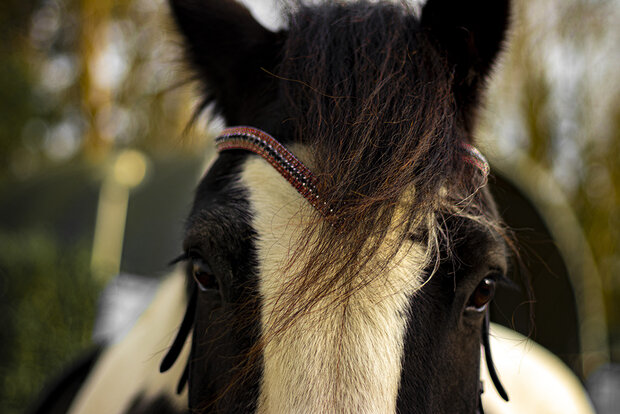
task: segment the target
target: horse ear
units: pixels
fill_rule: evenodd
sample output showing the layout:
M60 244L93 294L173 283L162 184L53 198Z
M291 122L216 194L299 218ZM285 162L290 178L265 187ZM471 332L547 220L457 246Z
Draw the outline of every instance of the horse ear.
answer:
M244 113L253 111L248 106L256 106L260 104L252 101L259 91L264 93L269 78L264 69L271 71L275 66L278 53L278 40L280 35L263 27L244 6L232 0L169 0L174 19L184 39L188 59L200 77L204 87L205 97L202 107L214 101L216 111L224 116L227 122L234 124L244 122Z
M506 35L510 12L510 0L428 0L422 10L421 21L422 27L428 30L446 56L449 64L454 71L455 93L459 105L467 111L471 111L477 102L482 80L486 78L500 50Z

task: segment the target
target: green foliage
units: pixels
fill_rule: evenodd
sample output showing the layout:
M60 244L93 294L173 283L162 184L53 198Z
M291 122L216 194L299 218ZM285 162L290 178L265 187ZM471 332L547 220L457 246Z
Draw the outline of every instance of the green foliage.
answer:
M24 145L21 139L22 128L29 118L33 111L31 103L31 97L28 93L31 81L26 63L18 56L12 55L4 58L0 67L0 89L3 95L0 103L0 176L6 173L6 169L10 164L12 156L17 156L29 150Z
M80 244L69 248L60 248L50 236L40 233L21 234L0 234L0 339L0 412L7 414L21 413L37 396L51 376L55 375L82 351L89 346L97 298L100 288L89 275L89 249Z

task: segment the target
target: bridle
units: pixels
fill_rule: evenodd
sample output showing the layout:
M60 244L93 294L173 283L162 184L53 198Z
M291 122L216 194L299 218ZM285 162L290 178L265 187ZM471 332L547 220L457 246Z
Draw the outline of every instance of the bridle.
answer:
M317 181L311 170L304 165L296 156L269 134L256 128L242 126L224 129L215 139L215 144L218 152L237 149L250 151L260 156L270 163L300 194L326 218L334 211L321 197L317 189Z
M245 150L257 154L268 162L326 219L330 219L334 211L332 207L321 197L317 188L317 180L311 171L291 152L271 135L259 129L246 126L238 126L224 129L214 140L218 153L231 150ZM165 372L173 365L180 353L193 325L197 296L196 289L192 289L184 317L176 337L160 366L160 372ZM489 312L487 309L484 319L481 339L487 367L494 386L498 393L505 401L509 400L508 396L498 377L492 358L489 340ZM462 159L479 170L482 176L481 188L487 183L490 167L488 161L476 147L462 141L460 145L463 151ZM177 392L181 393L188 379L189 365L189 360L177 386ZM481 381L478 408L478 414L484 414L481 401L483 390ZM173 263L180 261L176 259Z
M311 171L295 155L268 133L256 128L245 126L225 128L215 139L215 144L218 152L230 150L246 150L254 153L262 157L274 167L301 195L325 217L329 217L334 211L321 196L317 189L317 180ZM465 142L460 143L463 152L462 159L475 167L481 172L483 180L482 187L486 184L490 170L489 163L477 148Z

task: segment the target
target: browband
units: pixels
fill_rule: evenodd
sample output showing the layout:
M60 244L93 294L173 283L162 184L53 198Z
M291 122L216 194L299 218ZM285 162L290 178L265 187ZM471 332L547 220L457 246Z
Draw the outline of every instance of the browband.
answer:
M334 211L321 198L316 187L317 181L311 171L285 147L268 133L255 128L242 126L224 129L220 135L215 138L215 142L218 152L233 149L242 149L250 151L260 156L266 160L305 198L325 217Z
M233 149L248 150L260 156L266 160L307 200L326 218L333 213L333 209L322 199L317 189L317 180L310 170L285 147L273 137L267 133L256 128L244 126L225 128L215 139L216 149L220 152ZM486 159L477 148L462 141L461 145L466 153L462 158L480 170L483 176L483 185L485 184L490 170L489 164Z
M464 161L474 166L479 169L482 174L483 178L483 182L482 186L486 185L490 171L490 167L488 162L481 152L475 147L465 142L461 142L461 146L467 154L462 157Z

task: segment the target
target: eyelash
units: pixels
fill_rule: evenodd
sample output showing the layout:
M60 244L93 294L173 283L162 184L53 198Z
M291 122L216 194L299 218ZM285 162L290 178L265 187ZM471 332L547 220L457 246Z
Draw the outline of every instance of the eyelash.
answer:
M187 253L185 252L168 262L168 266L173 266L179 263L184 262L190 259Z
M172 265L183 262L186 262L188 266L188 272L191 272L191 275L196 284L201 291L218 290L219 286L216 276L207 262L197 253L192 248L174 259L169 264Z

